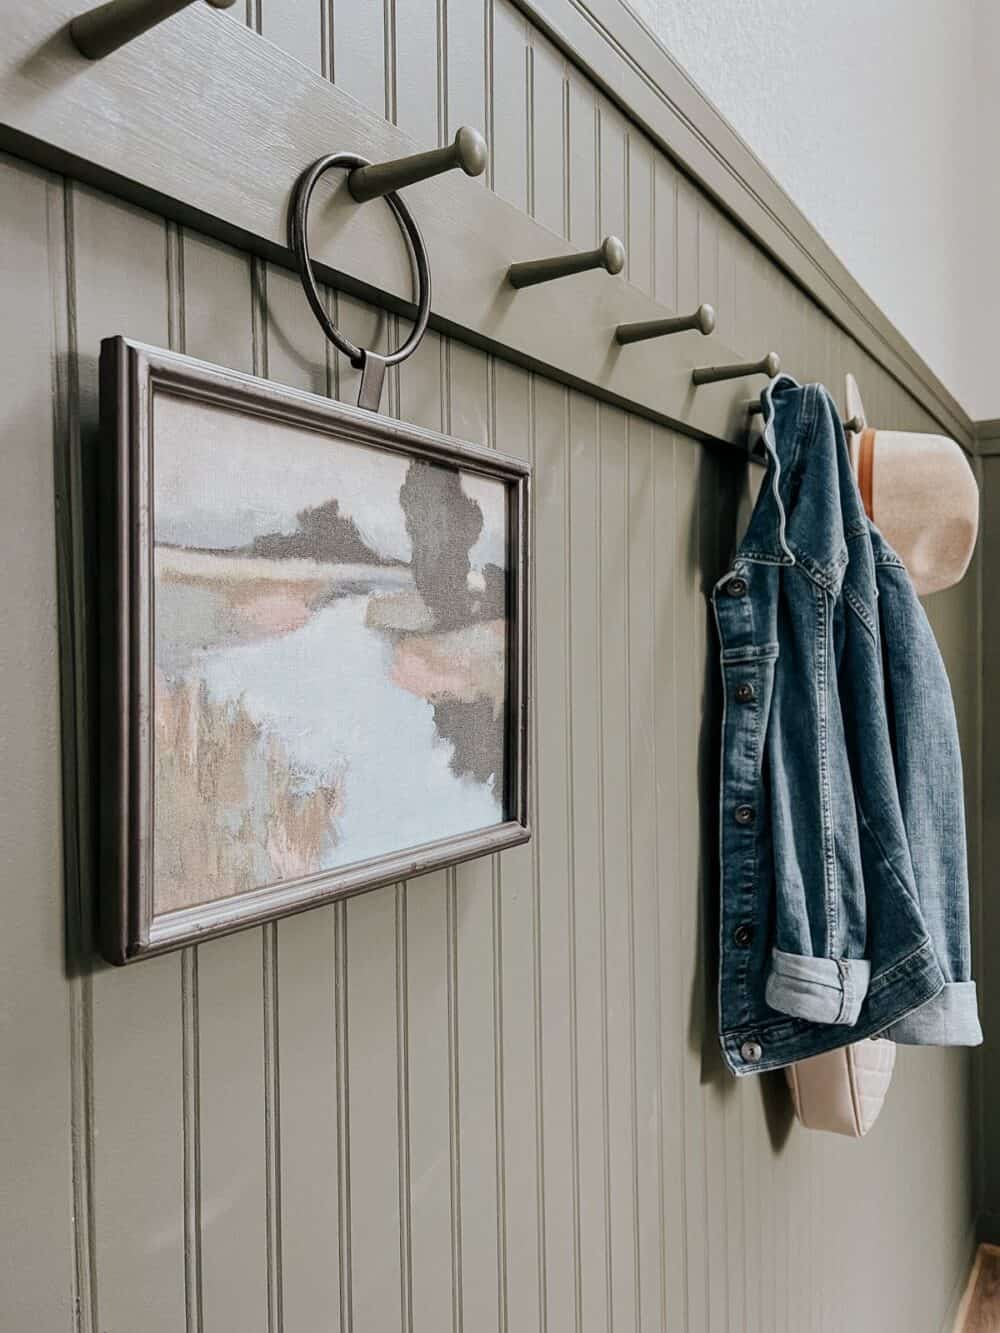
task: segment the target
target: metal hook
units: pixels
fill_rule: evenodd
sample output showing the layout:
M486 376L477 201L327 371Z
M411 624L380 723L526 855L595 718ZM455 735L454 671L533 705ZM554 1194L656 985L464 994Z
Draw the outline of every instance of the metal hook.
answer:
M360 167L350 173L346 183L355 202L363 202L392 193L417 182L459 167L469 176L478 176L484 171L488 158L488 148L485 140L479 132L468 127L461 127L451 145L387 162Z
M189 6L195 0L107 0L107 2L76 17L70 24L70 35L78 51L88 59L97 60L109 54L174 14ZM224 9L232 6L236 0L206 0L213 8Z
M771 351L757 362L722 366L697 367L692 372L692 382L696 385L700 385L745 377L754 374L765 374L771 379L779 373L781 364L779 355Z
M664 319L619 325L616 329L615 336L617 342L622 345L644 340L696 329L703 335L712 334L717 320L714 309L710 304L701 304L691 315Z
M609 234L597 249L566 256L560 256L532 261L523 261L511 265L506 273L509 284L518 289L587 271L602 268L612 275L618 275L624 267L626 256L624 244L619 238Z

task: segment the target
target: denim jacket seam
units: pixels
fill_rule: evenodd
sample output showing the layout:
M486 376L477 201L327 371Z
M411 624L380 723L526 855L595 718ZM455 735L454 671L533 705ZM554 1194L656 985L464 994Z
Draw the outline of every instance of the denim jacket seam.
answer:
M859 619L871 637L876 646L878 642L878 631L875 619L861 598L851 588L845 587L843 591L843 596L846 603Z
M893 981L894 975L906 967L921 954L926 952L931 944L930 936L926 936L923 940L908 953L887 968L872 977L868 988L869 994L875 994Z
M824 886L826 895L825 918L827 933L827 953L832 955L838 920L837 904L838 882L835 851L833 843L833 805L828 752L829 656L830 618L828 613L827 592L817 585L815 589L817 614L817 700L819 731L819 751L823 834Z
M737 559L748 561L752 563L766 564L789 567L795 563L794 558L786 555L775 555L774 553L740 548Z
M884 864L898 885L911 899L915 898L913 891L908 887L893 864L865 811L859 799L857 803L858 816L872 840Z
M720 725L723 742L720 747L719 762L719 814L717 834L717 846L722 883L720 887L718 918L718 945L720 953L720 964L716 981L716 997L721 1026L725 1003L724 994L724 968L723 964L725 949L724 935L725 925L725 869L726 865L723 808L726 791L726 766L727 749L725 741L729 704L725 673L725 642L714 592L709 598L720 646L719 662L723 685L722 696L722 714Z
M776 660L780 653L780 647L777 641L770 641L763 644L752 644L740 645L730 648L723 648L720 659L723 666L749 662Z
M840 958L835 960L840 981L840 1007L838 1013L838 1022L843 1022L846 1015L853 1001L853 989L851 985L849 970Z
M848 555L846 547L842 547L830 562L824 564L808 553L803 551L793 544L788 543L794 557L794 567L798 569L815 584L829 592L834 596L838 596L842 583L843 572L848 562Z
M822 980L816 977L809 977L808 984L811 989L836 991L839 994L843 988L843 980L838 959L823 959L820 961L829 961L835 963L838 969L838 979L836 984Z
M757 918L757 908L754 899L754 890L757 874L759 829L755 826L749 830L751 837L742 865L740 891L740 911L744 918L755 925ZM762 710L755 699L751 705L752 745L756 778L756 789L760 788L762 777L764 732ZM750 999L748 981L751 961L749 951L742 951L737 961L736 978L738 988L741 1020L745 1021L750 1009ZM722 923L722 912L720 907L720 927Z

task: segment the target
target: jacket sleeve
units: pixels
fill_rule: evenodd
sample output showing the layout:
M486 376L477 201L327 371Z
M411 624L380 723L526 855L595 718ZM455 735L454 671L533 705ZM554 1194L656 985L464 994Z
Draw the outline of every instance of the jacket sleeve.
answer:
M901 561L876 537L876 544L883 547L878 558L879 608L883 640L886 695L898 789L920 906L946 984L939 994L895 1024L885 1034L904 1044L975 1045L982 1041L975 984L971 977L968 878L961 753L949 680L933 632Z
M769 723L765 769L770 797L770 834L775 870L774 940L766 986L766 1002L775 1011L816 1023L852 1025L857 1022L868 989L871 968L866 952L867 922L859 843L839 692L835 624L843 615L835 589L815 580L801 568L787 571L780 604L781 650L776 666L774 696Z

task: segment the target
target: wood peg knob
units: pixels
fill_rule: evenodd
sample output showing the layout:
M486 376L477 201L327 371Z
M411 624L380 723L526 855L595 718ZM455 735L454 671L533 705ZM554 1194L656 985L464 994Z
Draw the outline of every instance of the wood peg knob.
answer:
M196 0L106 0L108 1L76 17L69 25L71 39L79 52L87 58L93 60L100 59L118 49L158 24L192 4ZM236 0L206 0L212 7L222 9L231 7Z
M623 345L691 330L695 330L705 337L715 329L716 317L714 307L703 302L694 312L685 316L620 325L616 329L615 337L617 342Z
M509 284L518 289L597 269L603 269L611 275L618 275L625 266L626 254L624 245L618 237L609 234L595 250L531 261L523 261L511 265L506 273Z
M692 373L692 383L699 385L746 377L755 374L764 374L773 379L779 372L781 367L780 357L775 352L769 352L757 362L695 368Z
M461 127L458 131L453 142L444 147L385 162L354 168L348 177L348 188L355 201L364 202L397 191L410 185L454 169L460 169L468 176L478 176L484 171L488 160L488 149L485 139L478 131L469 127Z

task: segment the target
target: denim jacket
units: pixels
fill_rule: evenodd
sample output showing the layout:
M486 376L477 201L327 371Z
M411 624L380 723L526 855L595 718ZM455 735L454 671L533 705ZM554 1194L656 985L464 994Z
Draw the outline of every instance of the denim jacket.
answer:
M950 689L935 641L901 563L866 517L851 470L839 417L826 390L779 376L762 395L768 468L746 533L729 570L713 591L724 687L720 805L720 1032L725 1060L737 1075L770 1069L888 1030L895 1040L971 1045L980 1040L974 984L969 980L968 898L960 754Z

